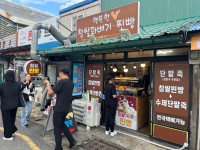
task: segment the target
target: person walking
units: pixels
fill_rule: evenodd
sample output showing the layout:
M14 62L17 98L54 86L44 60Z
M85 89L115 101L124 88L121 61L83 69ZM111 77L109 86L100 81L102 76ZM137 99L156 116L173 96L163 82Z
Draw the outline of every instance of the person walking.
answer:
M114 136L118 133L114 130L115 121L115 119L117 108L117 97L116 88L114 84L113 85L113 81L114 77L112 75L108 75L106 78L105 95L106 114L105 117L105 125L106 129L105 134L107 135L111 134L109 135Z
M21 125L24 127L28 127L28 121L30 120L30 116L32 111L32 98L34 98L34 85L31 81L31 76L30 74L26 74L25 77L25 81L21 83L22 85L22 90L24 101L25 99L26 107L23 107L22 106L21 113ZM26 113L26 108L27 106L27 110L28 110Z
M63 68L59 71L59 75L60 79L57 83L52 89L48 80L45 80L44 82L47 86L48 90L48 94L52 95L53 97L55 93L57 98L56 101L56 103L54 109L53 119L54 131L56 145L55 150L63 150L62 145L62 138L61 133L63 132L70 144L69 148L70 148L74 147L77 143L77 142L73 137L68 128L64 123L66 115L67 115L70 110L72 103L72 95L74 86L72 81L69 78L69 73L68 69L64 68Z
M0 88L1 104L1 110L3 123L4 131L4 135L3 139L6 140L13 140L13 137L16 131L18 130L16 126L15 125L17 109L19 107L20 99L21 85L19 82L15 81L15 72L12 70L8 70L5 74L4 79L5 77L5 82L0 84Z

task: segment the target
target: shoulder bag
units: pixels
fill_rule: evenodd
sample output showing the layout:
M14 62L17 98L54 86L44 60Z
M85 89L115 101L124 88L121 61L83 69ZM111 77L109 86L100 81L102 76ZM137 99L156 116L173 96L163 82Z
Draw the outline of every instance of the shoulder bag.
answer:
M21 91L20 93L19 106L20 107L25 107L25 101L23 95L23 93Z

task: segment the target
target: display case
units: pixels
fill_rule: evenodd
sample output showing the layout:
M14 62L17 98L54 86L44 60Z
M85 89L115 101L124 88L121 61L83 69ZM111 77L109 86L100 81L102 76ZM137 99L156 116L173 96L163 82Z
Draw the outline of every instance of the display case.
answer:
M144 84L144 79L142 78L125 77L124 77L119 77L121 78L115 78L115 81L114 82L117 90L117 94L119 95L136 96L142 96L140 95L144 94L145 87Z
M143 78L138 78L124 77L122 78L116 78L114 82L116 86L118 97L118 103L116 117L116 125L124 127L135 130L139 130L140 129L144 126L148 124L149 120L149 96L145 94L145 89L144 82Z

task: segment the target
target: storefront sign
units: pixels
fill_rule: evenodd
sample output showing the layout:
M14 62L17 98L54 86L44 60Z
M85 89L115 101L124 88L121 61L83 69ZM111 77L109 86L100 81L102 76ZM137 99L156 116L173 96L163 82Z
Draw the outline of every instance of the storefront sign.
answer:
M73 64L73 78L74 88L73 95L81 95L83 91L83 64Z
M32 36L32 31L33 25L29 26L25 28L19 30L18 33L18 46L22 46L29 45L31 44Z
M86 68L86 88L88 92L89 92L91 96L91 100L98 101L99 101L99 94L102 93L103 83L103 65L101 64L88 64Z
M137 97L127 96L119 96L118 99L119 99L117 108L116 117L116 125L128 128L135 130L137 130L137 99L138 99Z
M48 49L51 48L63 45L55 39L49 32L43 29L42 28L39 32L38 46L38 50ZM18 46L30 45L32 40L32 31L33 25L29 26L25 28L19 30L18 33ZM54 17L43 21L41 22L45 24L50 24L57 28L57 19L58 18Z
M14 47L18 46L16 44L16 34L12 34L12 35L5 37L1 39L0 40L0 49L5 49L13 47Z
M38 76L36 75L40 74L42 68L41 67L40 63L36 61L32 60L29 61L24 64L24 72L25 74L28 73L32 76Z
M120 30L123 29L127 29L129 30L131 34L135 34L139 33L139 13L140 3L136 2L134 3L117 8L107 11L100 13L81 19L77 20L77 42L81 42L89 40L88 39L88 35L94 35L97 39L108 38L118 36L120 35Z
M163 63L156 63L155 66L155 74L154 105L154 121L155 123L172 127L179 129L188 130L188 125L189 105L189 66L188 62L167 62Z
M191 50L200 50L200 35L194 35L193 37L192 35L191 42Z
M166 127L159 125L154 125L153 128L153 133L154 137L167 141L172 142L170 143L175 143L181 145L185 144L183 143L188 143L188 132L175 129Z

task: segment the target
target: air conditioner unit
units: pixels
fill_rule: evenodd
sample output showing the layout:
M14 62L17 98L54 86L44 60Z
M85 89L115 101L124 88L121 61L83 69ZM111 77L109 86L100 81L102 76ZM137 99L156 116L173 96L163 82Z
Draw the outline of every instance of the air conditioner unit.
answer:
M75 100L72 102L72 106L74 114L76 121L84 124L91 127L98 126L100 125L100 121L101 115L100 111L101 105L100 103L93 103L89 102L84 99L77 99L79 100Z

